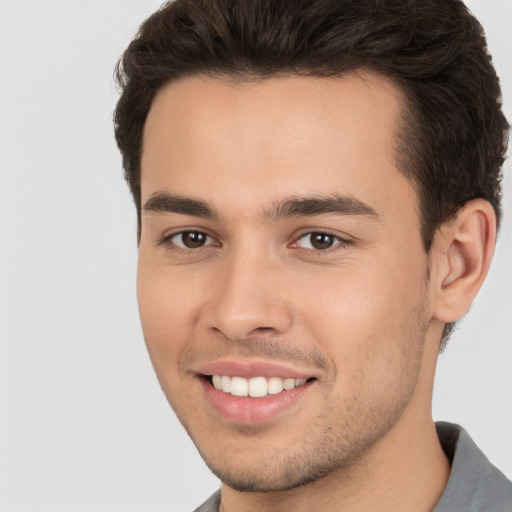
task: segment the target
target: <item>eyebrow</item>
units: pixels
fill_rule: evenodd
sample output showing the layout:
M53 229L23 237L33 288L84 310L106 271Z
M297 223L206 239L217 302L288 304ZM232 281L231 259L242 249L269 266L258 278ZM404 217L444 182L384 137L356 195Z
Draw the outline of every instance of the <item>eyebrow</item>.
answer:
M353 197L336 194L329 196L290 197L276 203L272 209L264 212L264 216L273 220L277 220L289 217L309 217L328 214L372 217L379 220L380 215L374 208ZM144 205L143 210L148 212L163 213L173 213L211 219L220 219L219 215L214 208L205 201L196 198L170 194L166 192L154 192Z
M159 213L173 213L206 218L218 219L219 215L215 211L209 204L202 200L178 195L172 195L165 192L156 192L150 197L144 205L143 211Z
M292 197L277 203L271 211L266 212L266 216L275 220L287 217L306 217L327 214L332 214L354 216L364 216L379 219L380 215L374 208L359 200L353 197L335 194L327 197L322 196L304 197Z

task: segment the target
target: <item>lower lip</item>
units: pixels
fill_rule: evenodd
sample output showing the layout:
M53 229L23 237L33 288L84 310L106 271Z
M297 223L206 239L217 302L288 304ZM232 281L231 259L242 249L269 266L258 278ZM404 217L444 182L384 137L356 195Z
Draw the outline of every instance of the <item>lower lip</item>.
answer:
M262 397L239 397L217 390L206 378L200 378L203 389L206 396L217 412L224 418L235 423L253 425L261 424L270 420L281 414L288 409L300 399L309 389L313 385L315 381L310 381L294 389Z

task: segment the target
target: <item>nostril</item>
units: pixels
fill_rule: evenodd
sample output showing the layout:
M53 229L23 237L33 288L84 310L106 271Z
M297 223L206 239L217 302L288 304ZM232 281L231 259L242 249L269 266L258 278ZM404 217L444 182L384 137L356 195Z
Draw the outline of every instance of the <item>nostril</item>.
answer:
M257 327L250 332L249 337L256 335L267 334L265 335L277 333L276 329L272 327Z

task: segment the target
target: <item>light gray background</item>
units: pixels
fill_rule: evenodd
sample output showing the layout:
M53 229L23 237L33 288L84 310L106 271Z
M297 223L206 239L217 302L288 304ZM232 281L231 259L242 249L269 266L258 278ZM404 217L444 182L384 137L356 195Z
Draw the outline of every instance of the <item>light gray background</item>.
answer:
M0 0L0 512L190 511L219 485L205 467L162 396L147 357L139 325L135 294L136 243L135 212L121 176L120 158L113 140L111 115L117 95L111 79L114 64L141 21L160 4L154 0ZM511 165L508 161L504 186L505 217L491 274L472 311L441 358L434 401L434 417L462 423L495 464L512 476L512 322L512 192ZM486 27L489 44L502 79L507 117L512 120L512 0L473 0L468 3Z

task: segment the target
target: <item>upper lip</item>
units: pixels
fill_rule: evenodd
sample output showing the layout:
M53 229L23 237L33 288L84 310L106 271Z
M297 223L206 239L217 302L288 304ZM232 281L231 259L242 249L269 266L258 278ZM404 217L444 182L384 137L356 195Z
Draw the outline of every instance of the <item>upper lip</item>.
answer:
M243 361L217 360L200 365L196 370L196 374L205 375L235 376L244 378L263 377L279 377L284 379L289 378L295 378L295 379L315 377L314 373L310 371L295 368L278 363L263 361Z

